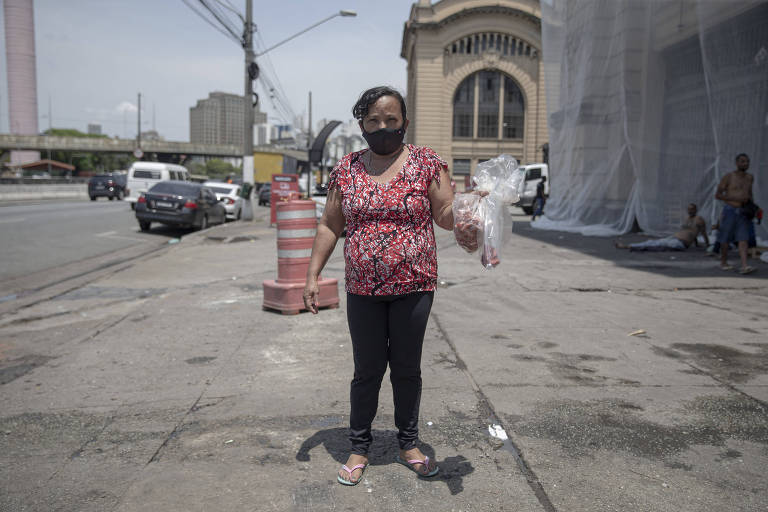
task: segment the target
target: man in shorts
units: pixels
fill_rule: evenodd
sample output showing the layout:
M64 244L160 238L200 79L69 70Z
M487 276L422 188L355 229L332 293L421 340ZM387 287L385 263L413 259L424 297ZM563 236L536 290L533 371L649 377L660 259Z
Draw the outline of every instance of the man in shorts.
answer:
M740 274L748 274L757 270L747 264L747 260L750 219L746 217L743 211L743 207L752 197L753 176L747 173L750 163L749 157L743 153L736 156L737 169L725 175L718 185L715 198L724 202L724 206L720 222L718 240L720 242L721 260L720 268L725 271L734 269L727 261L729 242L738 242L738 250L741 261Z
M631 251L684 251L692 245L698 246L698 235L703 235L706 245L710 245L706 229L705 221L702 217L697 215L697 207L695 203L690 203L687 208L688 217L682 225L680 230L673 235L665 238L657 239L653 239L643 242L626 245L618 242L615 243L615 247L621 249L628 249Z

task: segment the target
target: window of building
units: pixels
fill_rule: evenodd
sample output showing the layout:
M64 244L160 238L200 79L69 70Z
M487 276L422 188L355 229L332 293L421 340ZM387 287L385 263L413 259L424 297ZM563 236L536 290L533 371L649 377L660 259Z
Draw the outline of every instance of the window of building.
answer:
M454 176L461 175L470 175L471 163L471 159L453 159L453 165L452 172Z
M504 76L504 97L503 138L508 139L518 139L523 137L524 103L522 92L514 81L509 76Z
M477 138L498 138L499 93L500 73L495 71L480 71L478 77L479 85L478 126Z
M512 78L496 70L483 70L471 75L461 82L454 95L453 137L458 138L505 139L522 139L524 131L524 99L522 91Z
M474 111L474 93L475 85L474 74L463 81L458 87L454 96L454 110L453 133L454 137L473 137Z

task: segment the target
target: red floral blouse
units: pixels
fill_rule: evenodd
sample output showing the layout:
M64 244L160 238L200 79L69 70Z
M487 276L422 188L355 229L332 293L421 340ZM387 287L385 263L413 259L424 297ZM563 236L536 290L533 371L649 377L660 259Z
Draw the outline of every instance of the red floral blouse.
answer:
M408 145L409 155L401 170L386 185L375 182L366 171L361 158L368 149L346 155L337 164L329 175L329 189L337 186L342 198L342 210L347 224L347 234L344 246L346 292L359 295L399 295L435 289L437 278L437 259L431 207L428 192L432 181L440 182L440 173L447 165L431 148Z

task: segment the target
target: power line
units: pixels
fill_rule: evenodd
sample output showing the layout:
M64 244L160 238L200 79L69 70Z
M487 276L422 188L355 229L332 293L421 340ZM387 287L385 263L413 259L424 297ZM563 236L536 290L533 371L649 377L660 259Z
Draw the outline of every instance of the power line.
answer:
M263 74L263 78L266 85L270 87L270 91L283 109L285 114L289 115L290 121L286 120L291 125L296 115L291 106L284 91L284 87L280 81L279 77L269 56L265 56L264 59L267 68ZM259 44L262 49L266 46L259 32L256 32ZM270 75L273 75L276 83L276 87L272 82Z
M230 32L226 31L217 25L212 21L203 13L199 11L196 7L189 2L189 0L182 0L185 4L207 23L211 25L213 28L227 37L234 40L237 44L242 44L242 41L237 37L233 36Z
M241 37L236 28L231 26L231 20L229 19L215 7L210 4L205 0L198 0L199 3L214 16L214 17L226 31L230 33L235 40L240 44L243 45L244 41Z
M227 9L237 15L240 20L244 23L245 23L245 19L243 15L227 0L224 1L220 0L215 0L216 2L226 9Z

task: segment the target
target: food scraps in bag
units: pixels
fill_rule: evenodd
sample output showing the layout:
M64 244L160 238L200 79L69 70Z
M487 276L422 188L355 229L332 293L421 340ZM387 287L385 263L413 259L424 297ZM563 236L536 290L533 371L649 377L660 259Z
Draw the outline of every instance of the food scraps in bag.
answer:
M453 201L454 229L457 243L471 254L481 247L480 257L481 263L485 268L493 268L500 263L499 250L502 245L502 237L505 218L508 214L507 206L518 202L520 198L520 188L524 181L524 172L519 169L517 161L509 155L504 154L479 164L473 179L476 186L475 193L456 194Z

